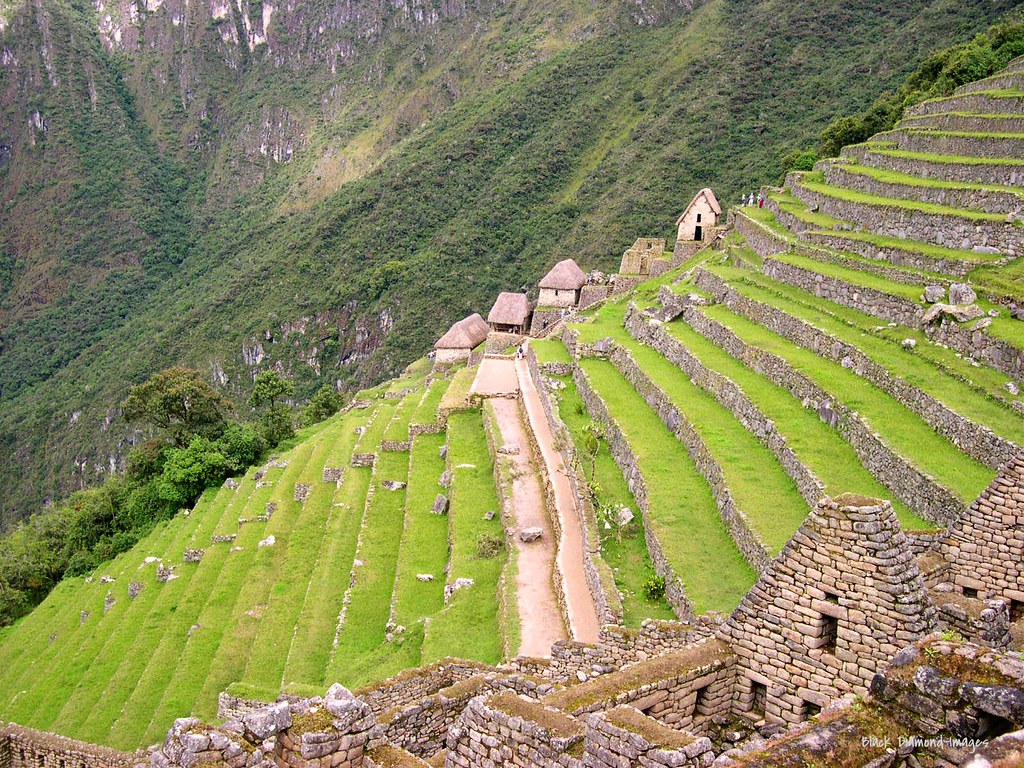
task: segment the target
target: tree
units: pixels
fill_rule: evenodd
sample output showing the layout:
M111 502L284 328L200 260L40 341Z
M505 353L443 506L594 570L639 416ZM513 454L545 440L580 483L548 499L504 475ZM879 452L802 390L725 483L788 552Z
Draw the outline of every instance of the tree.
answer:
M177 506L186 506L192 504L199 496L205 488L218 485L227 477L231 470L230 462L218 449L216 444L202 437L197 436L184 448L170 449L157 485L159 497Z
M338 411L343 403L343 397L330 384L324 384L308 402L304 410L303 423L307 426L323 421Z
M225 415L232 407L230 401L215 390L193 369L177 367L162 371L143 384L133 387L122 406L124 416L127 421L144 421L165 432L176 446L183 447L196 435L214 439L223 432L226 422Z
M273 409L276 405L276 398L281 397L287 397L293 395L294 389L292 382L282 376L277 371L268 370L258 374L255 378L253 390L248 402L249 407L256 409L266 405Z

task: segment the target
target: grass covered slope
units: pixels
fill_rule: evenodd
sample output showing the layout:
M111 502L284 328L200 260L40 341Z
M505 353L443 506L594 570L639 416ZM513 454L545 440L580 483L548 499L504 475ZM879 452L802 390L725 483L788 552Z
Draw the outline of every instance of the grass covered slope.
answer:
M1000 0L965 15L956 0L897 0L879 8L853 8L838 0L808 6L794 0L709 0L691 9L681 2L574 4L556 0L464 5L465 14L428 27L382 24L386 39L353 37L359 49L332 72L331 35L314 34L325 8L309 9L311 29L276 27L289 13L275 13L266 47L226 50L203 5L188 25L173 25L168 7L144 14L147 43L132 48L138 30L125 30L126 51L105 54L92 6L50 0L50 46L30 3L1 35L21 69L0 68L0 133L14 135L15 160L0 164L0 189L8 206L0 230L0 449L19 460L0 464L0 518L15 519L105 472L128 430L115 412L129 385L174 362L217 373L228 395L243 403L252 373L241 350L263 338L264 367L281 362L297 381L299 398L338 378L354 389L400 370L457 318L486 307L498 290L534 283L555 259L571 256L606 270L637 234L668 235L689 190L712 185L727 204L777 173L776 157L813 137L835 114L865 106L935 48L968 37L1013 5ZM49 132L29 134L30 117L37 108ZM41 49L51 50L55 78L51 82ZM61 222L83 229L82 243Z
M64 580L35 611L0 633L0 715L6 720L128 750L159 740L174 719L191 714L210 720L216 717L217 694L226 689L272 701L282 690L318 691L337 680L354 687L453 653L478 661L498 662L506 648L495 595L506 554L478 554L479 535L503 536L501 519L484 520L484 512L498 508L493 472L479 409L453 414L449 433L417 435L407 451L381 451L381 442L407 439L409 423L436 424L438 403L450 381L444 378L428 381L420 369L367 395L370 405L349 410L299 434L295 447L234 482L206 493L192 510L161 525L132 549L88 577ZM452 505L450 517L430 513L446 463L442 449L451 439ZM475 578L475 586L458 591L445 605L444 585L458 577ZM353 453L376 453L374 467L352 467ZM343 468L340 483L323 481L324 468ZM199 562L184 562L185 550L204 550ZM170 567L171 579L158 582L158 567ZM387 389L408 392L402 398L384 397ZM389 491L387 480L408 484ZM419 581L417 574L432 574L433 581Z

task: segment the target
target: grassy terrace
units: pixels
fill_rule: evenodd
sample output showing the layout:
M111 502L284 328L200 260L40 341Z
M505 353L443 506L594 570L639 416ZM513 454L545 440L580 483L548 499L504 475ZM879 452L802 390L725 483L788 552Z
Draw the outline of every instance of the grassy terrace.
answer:
M891 170L862 165L851 161L834 161L838 167L847 172L867 176L883 182L929 188L960 190L974 190L1004 192L1019 197L1024 197L1024 191L1017 187L954 181L950 181L939 178L923 177Z
M780 356L840 402L861 414L882 437L891 448L921 470L933 476L966 503L972 502L994 477L994 471L961 453L918 416L860 376L805 349L740 316L734 314L723 304L702 309L709 317L727 326L748 344Z
M388 490L381 483L386 480L408 482L409 454L384 452L378 455L371 487L372 497L367 504L356 557L363 563L354 569L356 582L349 592L349 602L344 622L328 672L328 678L339 680L349 686L357 686L375 679L382 665L386 667L386 660L374 653L385 641L386 626L390 617L390 600L395 580L401 537L395 534L404 527L406 489ZM417 641L411 636L396 638L394 645L396 652L403 650L400 646ZM397 670L384 671L384 678ZM418 657L417 649L411 653Z
M499 580L508 555L503 549L497 556L485 557L478 554L478 541L481 536L503 537L503 528L493 471L480 409L453 412L448 423L449 447L448 461L452 471L448 521L451 550L449 584L458 578L473 578L474 585L455 592L443 610L431 619L424 634L422 663L430 663L449 655L490 663L500 662L503 652L503 628L499 620L498 591ZM497 513L491 521L483 519L489 510Z
M753 403L772 420L800 461L824 483L826 492L834 496L846 491L878 498L890 498L892 494L864 468L852 447L833 429L819 419L815 413L805 408L787 391L744 365L679 320L663 326L667 333L680 342L708 368L725 376L740 386ZM931 526L909 510L903 502L893 498L893 506L904 528L915 530Z
M389 426L400 401L396 399L381 399L375 403L374 408L375 415L357 442L354 451L361 453L374 453L378 452L385 433Z
M941 163L967 165L1019 165L1024 166L1024 159L1016 158L993 158L926 153L895 149L887 146L876 146L868 143L869 150L874 154L904 159Z
M920 302L922 287L896 282L872 273L830 262L820 261L788 252L772 258L814 272L841 280L848 283L888 294L915 304Z
M992 393L1008 394L1002 386L1009 378L995 371L976 368L927 341L922 332L901 328L873 332L878 326L876 318L832 303L801 290L771 280L763 276L723 265L713 267L712 271L726 279L733 288L747 297L780 309L857 347L863 353L890 372L936 398L966 417L993 430L996 434L1024 445L1024 416L1004 405L1002 400L993 399ZM901 342L908 337L918 339L915 349L903 349ZM953 360L957 363L954 376L947 372ZM978 388L988 384L987 392Z
M423 434L414 438L410 458L409 483L406 496L405 524L400 545L398 573L393 599L395 603L395 619L397 623L409 627L443 608L444 570L448 557L448 520L446 516L433 514L431 508L437 494L446 491L437 483L445 468L445 462L439 453L445 442L445 434ZM435 580L421 583L416 574L431 574Z
M1018 258L1012 263L1000 266L984 266L977 268L971 272L969 277L977 290L986 291L1020 301L1024 301L1024 258ZM1015 346L1024 347L1024 342L1017 342Z
M632 352L642 371L665 393L691 424L723 471L727 485L738 507L747 514L751 525L758 531L771 554L776 554L795 532L809 511L794 482L786 473L775 457L723 406L708 393L694 384L676 367L658 352L635 341L621 325L623 303L605 309L617 321L613 339Z
M638 460L638 465L647 485L651 524L667 558L682 581L696 612L701 613L709 610L728 611L734 608L755 580L755 574L742 557L722 522L708 485L681 444L609 362L587 358L579 363L592 385L608 406L611 417L623 432Z
M382 439L385 441L404 442L409 440L408 428L413 416L424 397L424 392L422 388L404 396L396 409L392 418L385 430Z
M413 415L411 423L422 424L430 424L436 422L441 402L451 383L451 379L443 378L432 381Z
M769 196L778 206L782 212L788 213L809 226L816 229L824 229L828 230L838 228L845 223L842 220L821 212L811 212L802 201L787 190L770 192Z
M1005 222L1005 214L984 212L930 203L877 196L855 190L830 185L824 182L823 175L819 173L803 173L800 178L800 186L810 191L824 196L860 204L905 209L931 214L957 217L978 221Z
M869 243L878 247L908 251L914 253L918 253L938 259L975 262L994 261L1004 258L999 254L988 254L949 248L922 241L909 240L887 236L869 232L846 230L811 230L814 232L835 237Z
M567 349L558 339L532 339L529 346L534 350L539 364L550 363L571 363L572 361Z
M675 617L673 611L663 598L651 601L643 591L644 581L655 575L644 538L643 523L638 507L613 457L606 441L597 437L591 430L592 422L570 376L558 377L566 387L556 393L558 414L569 430L581 461L583 473L593 489L596 507L599 511L599 534L601 538L601 555L612 570L617 588L622 595L623 624L637 628L645 618L670 619ZM634 520L626 526L605 528L601 520L601 509L613 515L622 507L628 507L634 514Z

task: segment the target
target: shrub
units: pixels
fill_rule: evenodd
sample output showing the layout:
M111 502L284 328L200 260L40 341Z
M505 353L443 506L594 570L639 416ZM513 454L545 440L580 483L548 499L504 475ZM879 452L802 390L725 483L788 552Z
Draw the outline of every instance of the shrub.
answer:
M650 575L643 583L642 588L644 596L650 601L657 601L663 598L665 594L665 579L657 575Z
M503 536L496 534L480 533L477 538L477 548L476 555L478 558L489 559L497 556L505 551L506 543Z
M303 424L309 426L324 420L336 413L342 406L344 397L328 384L324 384L314 395L307 404L303 413Z

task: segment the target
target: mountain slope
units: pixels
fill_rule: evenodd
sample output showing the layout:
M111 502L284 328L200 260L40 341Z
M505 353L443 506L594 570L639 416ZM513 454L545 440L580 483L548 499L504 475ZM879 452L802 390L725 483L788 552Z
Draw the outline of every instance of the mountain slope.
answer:
M55 137L84 116L115 115L67 159L48 142L42 151L75 183L90 176L77 169L90 148L112 189L83 185L98 242L114 244L137 229L142 243L85 254L71 241L27 249L20 231L60 231L35 209L74 222L75 207L56 193L45 206L28 192L10 203L3 231L3 263L15 264L0 326L0 447L17 460L0 465L5 518L21 517L43 499L96 479L118 463L125 439L134 439L115 410L129 385L176 361L201 367L232 396L244 396L253 369L279 363L297 379L303 396L326 378L347 387L392 373L421 352L446 324L469 309L482 309L497 289L531 284L553 256L573 255L586 266L609 267L636 233L662 234L690 190L711 183L727 202L774 174L774 157L804 143L836 114L866 105L932 48L970 35L1014 4L987 2L967 16L950 0L906 0L884 6L712 0L691 10L674 4L622 4L598 11L552 0L497 6L369 6L352 18L327 3L312 5L308 15L271 13L265 42L243 44L246 21L228 7L229 23L208 7L162 5L130 24L132 4L96 11L54 1L7 9L3 43L20 62L43 48L107 76L93 79L99 99L120 98L122 112L87 109L90 77L73 69L54 86L43 63L3 69L5 145L15 148L0 177L6 198L43 183L25 127L34 98L64 98L43 116ZM89 292L60 281L59 261L107 277ZM118 130L132 139L139 155L105 149ZM76 34L53 35L39 16L67 20ZM54 286L36 305L29 273ZM148 255L124 277L125 252ZM149 181L145 191L133 192L132 175ZM67 317L87 326L67 333Z

